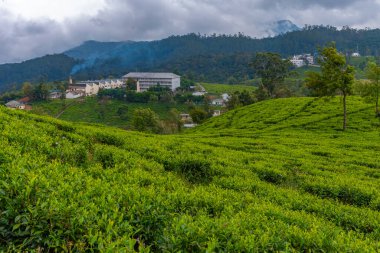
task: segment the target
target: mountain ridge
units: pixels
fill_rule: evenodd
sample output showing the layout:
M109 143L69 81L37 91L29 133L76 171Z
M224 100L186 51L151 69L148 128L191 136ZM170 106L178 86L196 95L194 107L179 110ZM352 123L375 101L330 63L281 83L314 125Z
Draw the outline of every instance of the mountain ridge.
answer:
M379 56L380 29L366 30L358 30L349 28L339 29L329 26L306 26L301 30L289 32L271 38L255 39L240 33L233 35L217 35L203 36L195 33L184 35L171 36L162 40L137 42L133 41L107 42L87 41L78 46L64 52L58 58L65 59L66 64L63 72L51 67L52 63L46 64L39 57L19 64L6 64L0 65L0 92L15 84L19 85L25 81L35 82L41 79L48 81L66 80L70 74L79 80L84 79L96 79L101 77L110 76L118 77L130 71L155 71L176 72L182 75L193 76L197 81L220 82L224 83L231 77L240 82L253 77L253 71L247 66L256 52L269 51L278 53L285 57L289 57L295 54L310 53L316 52L317 48L335 40L338 49L348 55L357 51L358 46L360 55L368 55ZM47 55L45 61L51 61ZM59 65L59 61L52 64Z

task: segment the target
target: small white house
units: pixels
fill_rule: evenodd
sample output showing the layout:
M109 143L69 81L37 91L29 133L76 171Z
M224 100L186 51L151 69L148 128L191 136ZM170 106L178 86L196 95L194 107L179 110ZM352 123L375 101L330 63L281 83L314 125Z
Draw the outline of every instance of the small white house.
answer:
M24 110L25 108L25 104L19 102L14 100L12 100L5 104L6 107L12 109L17 109Z
M298 68L299 67L301 67L305 65L305 63L303 59L298 56L293 56L292 60L291 58L290 61L294 66Z
M180 116L181 120L185 122L192 122L192 118L191 118L190 114L185 113L181 113Z
M221 96L224 101L227 102L228 102L230 97L229 94L225 93L224 92Z
M49 96L50 99L58 99L62 97L62 93L61 91L53 90L54 91L50 91Z
M68 92L72 92L81 93L87 96L97 95L99 91L99 87L98 83L85 81L86 82L80 82L70 85L67 91Z
M203 96L208 92L204 92L198 91L197 92L193 92L192 95L195 96Z
M194 123L190 123L188 124L184 124L183 127L186 128L193 128L197 126L198 125Z
M214 110L213 113L213 117L220 116L221 115L221 111L219 110Z
M66 98L69 99L73 99L81 97L82 97L85 95L81 92L73 91L70 91L66 92Z
M211 102L212 105L217 106L223 106L225 105L225 101L223 99L219 98L215 99L214 98Z

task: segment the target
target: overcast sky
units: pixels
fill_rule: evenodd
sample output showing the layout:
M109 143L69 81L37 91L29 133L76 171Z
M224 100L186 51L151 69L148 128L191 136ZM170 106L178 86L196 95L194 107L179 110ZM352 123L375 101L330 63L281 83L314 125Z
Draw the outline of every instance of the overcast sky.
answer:
M327 24L339 27L346 25L358 28L370 27L375 28L379 27L380 21L380 0L208 0L0 0L0 63L21 61L50 53L59 53L77 45L86 40L115 41L128 40L151 40L164 38L173 34L186 34L192 32L204 34L221 33L232 34L240 32L253 37L260 37L264 35L268 25L278 20L287 19L302 27L306 24Z

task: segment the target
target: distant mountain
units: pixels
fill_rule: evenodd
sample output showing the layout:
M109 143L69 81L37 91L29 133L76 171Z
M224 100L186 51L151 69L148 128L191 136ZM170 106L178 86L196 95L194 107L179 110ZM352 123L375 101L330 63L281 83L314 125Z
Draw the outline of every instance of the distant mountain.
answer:
M300 31L302 29L289 20L280 20L273 23L272 23L268 29L267 28L266 33L270 36L275 36L283 34L290 32L296 31Z
M322 46L331 41L335 41L338 49L348 55L357 50L358 45L360 55L368 55L379 56L380 34L380 29L366 30L358 30L347 28L342 30L329 26L307 26L300 30L296 30L292 32L282 33L278 36L260 39L254 39L239 33L235 35L220 35L202 36L198 34L191 34L180 36L171 36L163 40L134 42L135 41L109 42L88 41L79 46L58 55L52 55L34 59L18 64L6 64L0 65L0 91L8 88L14 84L19 84L25 81L37 82L41 80L47 81L64 80L71 74L78 80L99 78L111 76L119 77L130 71L154 71L175 72L181 75L191 76L200 81L219 82L226 82L230 80L242 81L253 76L253 70L248 66L256 52L269 51L279 53L284 57L288 57L294 54L309 53L314 53L318 46ZM277 31L284 31L289 28L295 29L289 21L279 22Z
M11 64L4 64L0 65L0 91L8 90L11 88L19 88L23 82L32 82L30 83L46 82L66 79L73 68L73 67L80 62L64 54L57 54L53 55L48 55L19 63Z

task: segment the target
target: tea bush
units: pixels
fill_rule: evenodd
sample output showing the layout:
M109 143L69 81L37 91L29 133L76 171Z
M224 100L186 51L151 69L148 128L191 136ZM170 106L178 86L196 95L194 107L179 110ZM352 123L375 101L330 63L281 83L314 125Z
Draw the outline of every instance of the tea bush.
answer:
M380 252L380 192L379 187L380 149L379 120L372 115L372 107L355 97L349 97L348 131L344 132L335 129L340 122L340 102L338 98L327 101L311 98L295 98L266 101L242 108L211 119L198 127L179 135L161 136L99 126L87 126L0 108L0 252L257 252Z

